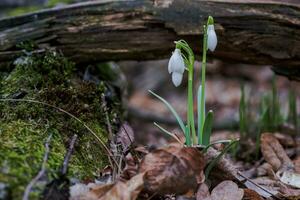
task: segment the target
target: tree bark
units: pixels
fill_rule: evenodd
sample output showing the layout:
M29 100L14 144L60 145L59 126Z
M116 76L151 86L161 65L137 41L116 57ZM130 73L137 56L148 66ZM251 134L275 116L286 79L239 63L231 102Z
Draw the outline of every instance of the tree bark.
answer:
M17 17L8 18L0 20L0 63L10 61L22 53L16 46L20 41L33 40L40 48L51 47L59 49L68 57L78 63L87 63L112 60L144 60L165 58L169 57L174 47L173 41L183 38L195 49L197 56L201 54L202 36L202 26L209 15L214 16L219 43L215 52L209 56L232 62L239 62L274 66L275 71L298 80L300 76L300 4L295 0L280 1L276 0L164 0L102 0L76 4L64 7L45 10Z

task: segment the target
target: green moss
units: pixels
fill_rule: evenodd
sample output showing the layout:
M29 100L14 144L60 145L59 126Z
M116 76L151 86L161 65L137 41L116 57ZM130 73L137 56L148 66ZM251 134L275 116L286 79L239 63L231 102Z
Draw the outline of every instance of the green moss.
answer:
M0 181L9 185L14 199L20 199L24 189L29 182L38 172L41 166L44 153L44 144L48 135L52 133L51 148L47 168L49 181L56 174L63 161L66 150L69 146L70 138L75 134L79 135L76 147L69 165L69 177L80 178L78 179L92 178L96 172L108 163L106 153L102 150L101 146L94 137L83 125L67 115L53 108L36 103L26 102L0 102ZM54 105L73 114L88 125L105 143L107 140L106 110L108 108L109 118L112 122L112 126L116 128L115 118L120 116L120 102L115 98L105 109L103 106L102 98L108 89L103 81L99 85L82 81L75 73L75 65L56 52L49 51L42 55L32 55L22 57L17 63L16 67L8 74L2 72L2 79L0 87L0 98L17 98L32 99ZM41 189L37 189L32 198L37 197Z

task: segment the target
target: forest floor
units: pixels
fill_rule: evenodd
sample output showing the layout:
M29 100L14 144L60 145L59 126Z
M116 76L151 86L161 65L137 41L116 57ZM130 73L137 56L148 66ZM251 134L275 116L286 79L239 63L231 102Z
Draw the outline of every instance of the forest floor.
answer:
M276 97L282 115L288 115L290 96L291 92L295 94L300 93L300 88L297 82L290 81L284 77L276 76L274 83L274 74L269 66L233 65L228 65L218 61L209 64L207 68L207 92L206 101L208 110L213 110L215 114L213 134L211 138L211 142L229 139L239 139L239 143L220 159L216 157L227 147L221 144L216 145L205 152L179 144L177 140L184 142L181 132L175 120L164 104L150 96L148 90L150 89L167 99L184 119L186 111L186 84L176 89L172 84L166 68L167 64L166 60L161 61L137 62L123 62L119 63L125 74L128 81L128 105L129 123L124 124L116 136L123 149L120 154L124 159L124 170L117 170L120 177L116 183L112 184L109 177L114 177L115 169L110 168L106 170L103 176L108 183L101 185L87 185L89 192L77 193L73 198L86 199L188 199L204 200L234 199L238 200L279 199L300 199L299 185L300 175L299 139L296 134L297 130L288 120L268 132L268 127L257 129L257 125L261 116L259 109L264 97L272 94L272 90L276 87ZM240 135L239 111L242 85L244 85L248 114L246 135ZM157 122L177 137L166 135L152 123ZM203 175L213 160L217 160L209 176ZM196 68L196 75L201 70L198 62ZM86 188L78 185L72 189Z

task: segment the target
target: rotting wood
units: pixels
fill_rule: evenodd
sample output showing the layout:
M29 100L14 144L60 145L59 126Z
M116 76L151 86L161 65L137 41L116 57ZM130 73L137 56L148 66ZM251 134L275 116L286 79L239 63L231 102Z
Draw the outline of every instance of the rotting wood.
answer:
M13 17L0 20L0 63L10 61L22 52L15 47L18 43L28 40L34 40L40 48L53 47L62 50L65 55L78 63L87 63L111 60L144 60L165 58L169 56L174 47L173 41L182 38L188 41L199 55L201 50L201 42L202 26L208 15L213 15L216 23L216 29L219 39L219 44L213 56L227 61L269 65L274 66L274 70L291 78L300 79L300 4L295 0L282 1L276 0L247 0L243 1L237 0L175 0L131 0L127 1L119 0L101 0L75 4L60 8L54 8L40 11L17 17Z

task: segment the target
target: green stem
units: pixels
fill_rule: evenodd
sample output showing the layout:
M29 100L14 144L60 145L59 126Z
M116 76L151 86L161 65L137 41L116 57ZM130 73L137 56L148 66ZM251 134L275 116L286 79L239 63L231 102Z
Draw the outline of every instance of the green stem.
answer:
M202 64L202 69L201 76L202 74L201 83L202 87L201 92L201 100L200 104L201 112L201 117L199 120L200 131L198 133L198 140L199 144L201 144L203 140L203 130L205 115L205 83L206 65L206 61L207 43L207 29L205 25L204 24L203 30L204 34L203 39L203 47Z
M189 56L190 66L189 64L188 81L188 120L192 135L192 138L193 144L197 144L197 140L195 127L194 116L193 99L193 74L194 58L193 56Z
M194 117L193 97L193 80L194 60L194 55L192 51L188 45L184 40L181 40L176 42L176 48L179 48L184 50L188 55L188 80L188 104L187 123L187 127L189 134L191 134L192 135L191 144L197 144L197 140L196 133Z

